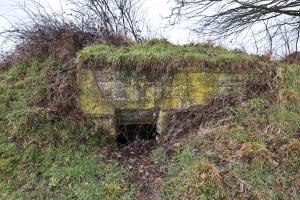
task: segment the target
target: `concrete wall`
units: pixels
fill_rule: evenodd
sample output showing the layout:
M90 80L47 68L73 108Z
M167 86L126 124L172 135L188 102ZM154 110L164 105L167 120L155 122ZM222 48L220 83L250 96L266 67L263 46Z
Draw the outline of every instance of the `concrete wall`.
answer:
M116 124L122 124L126 123L130 124L149 123L156 123L159 132L163 134L167 119L166 118L169 111L180 108L186 108L196 105L202 105L208 103L215 95L228 92L230 89L242 86L242 76L210 71L203 71L187 70L171 74L162 74L156 77L150 77L136 73L129 74L121 71L112 71L108 69L94 70L83 69L79 72L78 79L81 89L80 102L83 111L96 119L105 128L109 129L112 134L114 134Z

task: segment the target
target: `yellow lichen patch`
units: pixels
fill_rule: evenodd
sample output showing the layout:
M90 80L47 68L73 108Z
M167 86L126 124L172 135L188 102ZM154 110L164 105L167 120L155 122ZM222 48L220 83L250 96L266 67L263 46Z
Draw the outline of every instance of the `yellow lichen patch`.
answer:
M200 105L206 103L213 94L214 93L218 75L214 73L202 72L183 72L178 74L171 80L171 84L165 86L162 90L161 95L162 99L159 104L163 109L167 109L186 108L195 105Z
M167 77L154 83L146 79L141 79L135 80L135 77L127 77L123 79L111 81L104 81L98 84L94 77L101 81L101 73L85 70L80 73L79 80L81 87L80 101L84 112L92 114L106 114L113 113L115 108L120 109L150 109L157 108L168 109L185 108L193 105L202 104L206 102L215 90L215 86L218 75L206 72L181 72L172 77Z
M172 109L181 108L181 106L182 102L180 98L170 97L171 98L165 98L163 99L158 103L159 107L160 107L164 110L168 110Z
M113 116L106 116L108 117L96 118L94 119L95 127L93 129L94 133L96 130L96 133L98 129L103 129L109 131L110 136L115 134L115 122Z
M250 142L242 145L242 146L238 153L240 158L244 160L250 161L250 162L254 161L259 163L263 163L267 161L271 161L271 153L270 153L265 145L260 143L254 142Z
M86 113L97 116L98 115L104 115L113 114L114 112L114 108L112 104L108 101L104 99L100 99L101 96L97 85L93 75L91 71L87 70L83 70L85 71L81 72L78 78L79 86L80 84L81 93L79 97L80 102L82 110Z
M165 131L168 125L168 112L162 111L162 109L159 113L159 117L157 123L157 130L160 135L163 135L164 133L164 129Z
M175 74L166 74L156 78L157 79L151 79L143 76L137 77L129 74L125 74L120 71L109 71L108 69L94 70L82 69L78 76L78 81L81 89L80 100L82 110L86 113L98 118L103 118L103 116L109 116L114 120L115 110L161 110L165 112L176 109L183 108L188 108L192 106L206 104L217 92L222 91L218 88L220 84L219 81L220 73L209 71L184 70ZM160 132L163 132L164 123L161 123ZM114 125L110 125L108 129L114 129ZM222 83L229 80L231 79L222 79ZM164 119L157 118L160 122L164 121ZM222 77L227 77L224 74Z
M83 95L80 95L80 101L82 108L82 110L86 113L96 116L106 115L113 115L114 111L114 107L109 102L105 101L98 100L96 99L92 99L87 96Z

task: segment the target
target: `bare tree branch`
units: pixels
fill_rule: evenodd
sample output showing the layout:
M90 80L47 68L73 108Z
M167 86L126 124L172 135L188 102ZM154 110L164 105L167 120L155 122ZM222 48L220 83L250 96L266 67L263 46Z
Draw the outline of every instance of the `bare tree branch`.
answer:
M299 42L300 41L295 39L298 37L300 22L300 0L173 0L176 6L172 8L169 18L171 26L187 19L193 25L189 28L196 33L217 38L222 38L240 34L254 27L260 26L261 29L252 34L256 35L258 33L265 35L267 40L269 40L270 36L274 39L279 39L280 33L278 30L281 28L286 30L288 37L285 35L285 39L289 38L291 40Z

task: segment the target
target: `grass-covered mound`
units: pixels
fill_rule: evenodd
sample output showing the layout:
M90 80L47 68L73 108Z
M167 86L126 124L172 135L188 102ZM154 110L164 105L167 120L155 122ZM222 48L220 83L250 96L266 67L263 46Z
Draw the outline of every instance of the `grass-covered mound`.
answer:
M9 62L0 73L0 199L133 199L136 193L146 190L143 182L131 182L127 180L140 180L146 174L151 174L157 168L166 169L164 174L159 177L160 182L146 183L156 189L154 197L145 196L154 199L238 199L298 199L300 186L300 143L299 139L300 121L300 90L299 83L300 69L299 65L288 65L283 63L265 62L253 56L204 45L176 46L166 42L153 41L143 44L129 44L125 46L115 46L103 44L93 45L80 51L78 47L71 55L60 57L51 51L44 54L36 54ZM77 63L94 67L101 67L101 63L108 67L112 67L150 71L156 68L200 67L211 68L239 69L256 67L249 71L246 88L239 96L225 97L205 107L176 111L170 117L169 132L156 147L152 154L148 152L138 158L132 158L130 147L126 148L131 158L121 158L123 163L106 155L112 151L120 158L119 150L111 148L111 143L105 130L95 128L92 120L81 112L77 96L80 92L76 79L76 66L73 60L78 50ZM150 165L149 171L143 171L140 167ZM141 172L140 177L130 171Z
M184 46L174 45L166 41L156 40L152 40L148 42L140 44L135 44L124 46L116 46L104 44L98 44L87 47L80 51L77 61L80 65L100 68L103 67L110 67L123 70L130 70L142 71L144 70L149 73L154 72L158 72L171 70L176 70L189 67L191 68L206 69L237 70L254 67L259 65L257 57L251 56L241 52L237 52L229 51L221 47L214 47L210 45L188 45Z
M0 184L0 199L128 199L130 195L124 182L126 171L117 166L115 162L103 160L96 150L107 143L104 130L92 130L90 120L72 110L72 96L63 94L58 94L60 90L64 91L64 87L76 94L75 90L71 90L69 84L75 84L68 74L72 74L72 70L52 56L44 58L34 58L14 63L7 70L1 71L0 80Z

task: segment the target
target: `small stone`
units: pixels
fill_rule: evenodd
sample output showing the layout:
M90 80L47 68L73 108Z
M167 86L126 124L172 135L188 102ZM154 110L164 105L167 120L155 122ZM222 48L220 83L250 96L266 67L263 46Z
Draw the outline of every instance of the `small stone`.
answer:
M174 147L178 147L176 148L180 147L180 143L176 143L175 142Z

